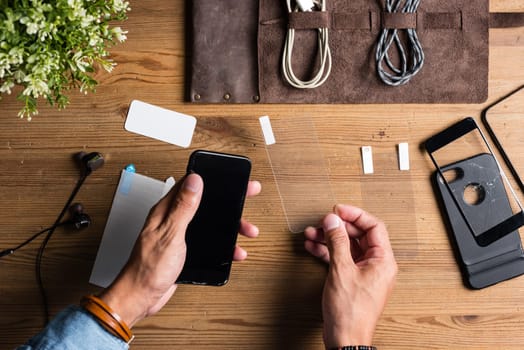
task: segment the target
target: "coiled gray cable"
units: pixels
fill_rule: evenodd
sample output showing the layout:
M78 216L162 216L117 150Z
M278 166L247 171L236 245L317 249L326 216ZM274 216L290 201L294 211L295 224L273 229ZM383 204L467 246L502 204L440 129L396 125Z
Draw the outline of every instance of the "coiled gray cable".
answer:
M294 37L295 31L293 28L289 28L287 33L282 60L282 69L284 77L291 86L302 89L309 89L321 86L326 80L330 74L331 70L331 55L328 40L328 28L318 28L318 44L320 56L320 66L316 75L311 79L307 81L304 81L297 78L293 71L292 64L292 55L294 43ZM293 8L291 5L291 0L287 0L287 7L289 12L296 11L304 11L304 8L300 9L300 1L297 1L298 4ZM326 11L326 0L318 0L320 11Z
M399 36L399 29L393 29L383 28L377 44L377 48L375 57L377 66L377 72L382 81L386 84L393 86L397 86L405 84L411 80L420 70L424 63L424 53L415 29L411 28L406 29L407 37L407 49L404 45ZM421 0L386 0L386 11L390 13L396 12L409 13L416 13ZM399 61L398 67L391 60L388 52L391 48L394 42L398 51ZM384 66L384 60L387 66L388 70ZM401 9L402 2L404 3Z

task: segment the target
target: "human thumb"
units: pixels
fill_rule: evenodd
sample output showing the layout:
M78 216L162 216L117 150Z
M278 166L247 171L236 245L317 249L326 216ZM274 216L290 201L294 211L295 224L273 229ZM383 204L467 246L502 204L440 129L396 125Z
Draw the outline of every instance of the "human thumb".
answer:
M328 247L331 262L340 262L344 260L351 260L350 242L348 234L342 221L338 215L332 213L325 216L322 223L327 247Z
M187 226L194 216L199 206L202 195L203 187L203 180L198 174L188 174L181 185L179 190L174 199L168 212L168 220L178 228L185 230Z

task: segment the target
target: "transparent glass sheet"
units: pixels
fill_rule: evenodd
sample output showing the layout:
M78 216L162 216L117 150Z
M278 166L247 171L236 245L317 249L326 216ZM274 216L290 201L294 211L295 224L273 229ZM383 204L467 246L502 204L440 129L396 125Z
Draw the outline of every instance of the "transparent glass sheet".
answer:
M389 142L371 143L373 156L374 174L361 174L361 185L362 207L386 223L395 255L398 260L409 259L416 257L418 249L418 245L414 193L411 178L411 171L399 171L399 165L397 145Z
M501 156L505 157L508 162L513 176L509 179L514 179L517 185L524 191L523 176L524 178L524 139L523 135L524 127L524 86L515 92L489 108L485 114L485 121L496 141L502 149Z
M290 231L294 233L302 232L306 226L317 226L321 218L333 208L335 202L331 188L325 160L319 144L313 121L307 116L300 116L300 118L283 118L271 117L271 124L276 143L271 145L267 145L266 148L275 178Z
M486 245L512 231L504 232L500 231L495 233L488 231L521 211L520 205L514 191L488 145L480 130L472 119L459 132L466 132L461 136L455 139L458 134L453 135L452 141L432 152L432 156L445 178L439 181L444 181L452 195L457 206L479 244Z

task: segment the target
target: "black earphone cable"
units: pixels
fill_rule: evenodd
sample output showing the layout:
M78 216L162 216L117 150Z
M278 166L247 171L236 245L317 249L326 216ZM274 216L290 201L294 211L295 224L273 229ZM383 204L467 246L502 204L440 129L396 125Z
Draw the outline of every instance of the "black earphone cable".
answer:
M66 222L62 222L55 226L51 226L44 229L36 233L25 241L17 246L13 248L9 248L2 251L0 251L0 257L1 257L12 254L16 251L33 241L35 239L42 234L55 228L69 223L71 221L64 221Z
M57 218L55 222L48 231L48 232L41 244L35 262L36 277L39 289L41 295L44 312L45 325L49 324L49 307L47 295L43 282L41 268L41 264L43 256L44 251L49 241L55 230L60 224L61 221L71 204L82 185L86 179L88 174L82 174L77 183L75 187L71 193L65 205L60 213Z
M82 167L80 177L77 182L66 203L52 226L42 230L14 248L11 248L0 251L0 258L12 254L16 251L35 239L43 233L47 233L39 248L35 261L35 270L37 282L41 296L44 312L45 325L49 324L49 307L47 295L42 277L42 262L44 251L56 228L69 223L74 223L77 228L86 227L90 224L90 219L88 215L82 212L82 206L78 203L71 207L71 204L87 177L95 170L101 167L104 163L104 158L99 152L92 152L88 154L81 152L74 156L80 162ZM74 213L78 215L77 219L62 221L65 214L70 206Z

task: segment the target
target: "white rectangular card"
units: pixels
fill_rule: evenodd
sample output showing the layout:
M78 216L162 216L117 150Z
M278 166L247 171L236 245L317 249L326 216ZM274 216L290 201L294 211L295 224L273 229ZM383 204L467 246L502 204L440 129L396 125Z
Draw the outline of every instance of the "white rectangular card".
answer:
M130 105L125 124L125 129L128 131L169 143L186 148L190 146L193 135L196 125L196 118L192 116L169 110L137 100L133 100Z

